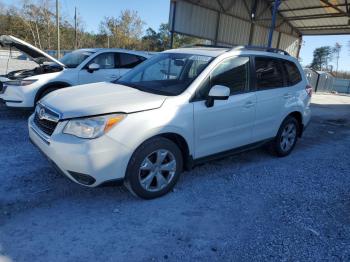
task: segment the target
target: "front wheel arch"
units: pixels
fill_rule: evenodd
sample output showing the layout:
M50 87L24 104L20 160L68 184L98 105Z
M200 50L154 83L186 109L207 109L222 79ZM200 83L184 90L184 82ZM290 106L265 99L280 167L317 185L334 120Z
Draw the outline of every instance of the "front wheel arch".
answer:
M54 83L49 83L41 87L37 92L35 96L34 102L34 106L36 105L38 101L42 98L42 96L45 92L46 91L50 89L58 89L72 86L68 83L64 82L52 82Z

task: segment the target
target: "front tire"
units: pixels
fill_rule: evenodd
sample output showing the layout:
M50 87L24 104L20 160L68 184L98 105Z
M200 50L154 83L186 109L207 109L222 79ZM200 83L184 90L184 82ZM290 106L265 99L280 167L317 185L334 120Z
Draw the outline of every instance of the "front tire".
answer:
M296 144L298 137L299 127L300 129L299 123L295 118L290 116L285 119L281 125L277 134L277 135L272 143L270 148L273 154L279 157L284 157L290 154L294 148Z
M180 148L172 141L162 137L157 137L146 141L136 149L129 162L126 173L125 184L131 193L139 197L146 199L153 199L164 195L170 191L174 187L178 180L183 168L183 159Z

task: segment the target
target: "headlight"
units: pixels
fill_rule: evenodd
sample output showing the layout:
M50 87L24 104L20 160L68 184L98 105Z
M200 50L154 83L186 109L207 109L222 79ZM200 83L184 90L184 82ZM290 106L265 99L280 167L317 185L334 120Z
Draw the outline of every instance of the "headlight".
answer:
M126 116L125 114L114 114L112 115L98 116L96 117L76 119L70 120L65 127L63 133L73 135L82 138L90 139L97 138L101 136L107 132L113 127L122 121Z
M32 79L34 80L19 80L7 81L4 83L8 85L21 86L26 86L31 84L37 81L37 79Z

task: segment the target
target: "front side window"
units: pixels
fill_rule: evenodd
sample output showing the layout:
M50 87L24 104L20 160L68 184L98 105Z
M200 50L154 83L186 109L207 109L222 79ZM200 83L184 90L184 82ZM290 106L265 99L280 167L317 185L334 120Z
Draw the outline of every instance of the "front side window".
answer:
M99 65L100 67L100 69L112 69L116 68L115 59L115 54L113 53L104 53L97 56L88 63L90 64L95 63Z
M121 68L133 68L145 60L147 60L143 57L131 54L124 53L120 53L119 56L119 63L118 67Z
M181 94L205 68L211 61L212 57L207 56L177 53L162 53L154 56L126 74L117 81L115 82L136 88L146 92L173 96Z
M207 96L211 87L215 85L221 85L229 87L231 91L230 93L231 95L245 92L249 90L249 57L232 57L221 62L213 71L210 75L209 79L207 80L199 91L199 97L205 99Z
M61 62L69 68L75 68L81 64L84 60L91 56L95 52L81 50L77 50L63 56L60 60L60 62Z
M287 76L287 80L288 86L292 86L295 85L301 81L302 79L301 75L297 66L293 62L289 61L283 61L283 63Z
M261 90L266 89L283 87L284 85L283 70L279 59L275 59L270 57L256 57L255 61L255 65L257 86L257 90Z

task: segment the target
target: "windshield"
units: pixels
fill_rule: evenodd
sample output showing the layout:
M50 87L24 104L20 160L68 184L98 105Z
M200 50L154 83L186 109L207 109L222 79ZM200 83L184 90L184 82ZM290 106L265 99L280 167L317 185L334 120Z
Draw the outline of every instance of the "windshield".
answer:
M133 87L146 92L164 95L173 96L181 94L206 67L212 59L212 57L200 55L173 53L162 53L152 57L148 60L136 67L128 73L115 82L121 84Z
M93 54L94 52L91 51L77 50L63 56L59 61L61 62L69 68L75 68L79 65L87 58Z

